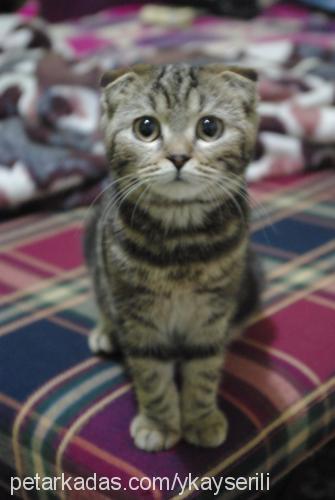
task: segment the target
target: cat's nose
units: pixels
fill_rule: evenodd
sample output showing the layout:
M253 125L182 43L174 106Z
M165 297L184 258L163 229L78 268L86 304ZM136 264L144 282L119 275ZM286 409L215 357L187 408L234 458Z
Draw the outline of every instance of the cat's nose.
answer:
M185 155L180 155L176 154L178 155L170 155L168 158L175 166L178 169L176 170L180 170L183 166L190 158L189 156Z

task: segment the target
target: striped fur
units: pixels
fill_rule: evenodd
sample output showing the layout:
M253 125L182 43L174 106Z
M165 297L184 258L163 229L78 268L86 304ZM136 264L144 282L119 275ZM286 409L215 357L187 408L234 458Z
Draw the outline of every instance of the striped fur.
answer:
M162 67L141 66L106 74L103 79L103 124L110 167L111 183L95 211L87 228L85 249L100 312L100 322L89 340L93 351L111 350L116 346L121 349L133 378L140 412L132 423L131 433L137 446L149 451L172 447L182 435L191 443L202 446L218 446L224 441L227 431L227 420L217 408L216 395L224 353L234 322L243 320L257 304L258 282L249 247L248 223L249 213L244 173L252 154L257 127L255 83L253 72L216 65L197 67L185 65L170 65ZM142 141L134 132L134 122L141 116L154 117L160 124L160 136L151 142ZM196 136L197 123L203 116L214 116L223 123L223 134L213 140L207 141ZM174 155L183 155L187 160L176 179L177 169L170 158ZM181 370L181 390L177 391L174 379L176 365Z

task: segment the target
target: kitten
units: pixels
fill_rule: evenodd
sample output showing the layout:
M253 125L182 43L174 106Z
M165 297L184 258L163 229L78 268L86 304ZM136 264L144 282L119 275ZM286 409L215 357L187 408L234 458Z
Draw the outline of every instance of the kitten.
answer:
M147 65L108 72L103 76L102 121L112 181L91 219L86 232L85 253L92 276L99 313L99 322L89 339L91 350L110 352L120 347L132 376L138 404L138 413L131 423L130 431L137 447L150 451L169 449L182 438L195 445L213 447L223 444L227 434L227 420L217 405L217 392L224 355L232 329L254 309L258 300L258 278L249 246L248 221L248 202L245 186L244 172L253 152L257 129L255 73L251 70L213 65L194 67L185 64L156 67ZM181 387L179 392L175 380L175 365L180 369Z

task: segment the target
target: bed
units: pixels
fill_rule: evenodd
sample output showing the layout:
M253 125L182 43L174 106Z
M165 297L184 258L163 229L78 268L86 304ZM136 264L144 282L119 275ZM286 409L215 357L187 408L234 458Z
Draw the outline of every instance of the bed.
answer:
M219 403L231 422L227 443L213 450L198 449L183 443L171 450L157 454L146 454L135 448L127 431L135 409L134 392L119 358L101 358L90 355L86 338L95 323L96 314L81 250L83 224L90 204L105 182L105 168L99 134L78 155L78 137L67 137L58 113L51 115L46 104L49 120L37 121L34 106L19 106L14 94L1 124L12 119L26 134L27 141L36 141L48 151L62 143L63 156L53 170L40 171L36 160L23 163L24 157L1 161L0 181L19 163L18 183L0 183L3 220L0 229L0 491L4 498L8 497L12 477L63 477L72 481L74 477L119 478L120 489L87 491L62 490L44 492L19 490L19 479L14 482L15 496L27 498L53 497L74 498L212 498L213 493L204 487L205 477L253 477L269 474L271 486L335 436L335 344L334 339L335 251L335 179L332 168L334 159L332 120L334 109L329 97L330 67L325 77L325 54L330 54L331 22L324 19L329 31L316 28L306 10L277 10L247 25L201 16L185 31L167 35L161 28L144 29L138 20L138 6L121 10L111 10L70 23L55 25L43 41L45 51L57 46L56 60L62 78L78 78L78 64L87 63L80 73L80 86L97 96L97 79L107 52L113 56L112 66L122 62L185 57L192 60L217 59L219 49L227 56L227 37L245 48L246 34L254 40L253 52L274 42L281 58L261 82L264 102L258 152L248 174L253 204L252 241L268 275L261 312L251 320L244 337L231 344L219 394ZM309 61L305 53L297 58L297 49L306 47L307 39L318 47L311 75L301 72L301 64ZM254 481L252 491L226 490L221 482L220 493L225 499L257 497ZM129 480L154 477L167 478L161 489L155 489L147 478L142 489L131 490ZM56 83L45 68L34 93L40 97ZM277 69L292 65L293 57L300 65L300 73L283 76ZM182 481L190 475L196 481L182 493L177 477ZM96 126L91 114L93 107L87 111L91 135ZM295 115L283 112L297 95L294 105ZM264 58L254 56L262 73L265 66ZM25 10L21 17L34 16L34 12ZM69 166L64 176L64 158ZM40 32L46 33L45 26L39 25ZM174 45L182 44L183 54ZM127 33L121 41L118 33ZM243 53L243 62L251 58Z

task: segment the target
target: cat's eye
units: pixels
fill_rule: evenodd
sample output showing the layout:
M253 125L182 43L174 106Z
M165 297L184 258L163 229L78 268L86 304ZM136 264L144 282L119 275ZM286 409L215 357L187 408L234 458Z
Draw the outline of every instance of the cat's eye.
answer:
M224 127L223 122L215 116L205 116L200 119L197 124L196 131L197 137L205 141L213 141L217 139L222 135Z
M137 138L143 141L147 142L151 142L157 139L160 135L160 125L157 119L153 117L149 116L145 116L135 120L133 128L135 134Z

